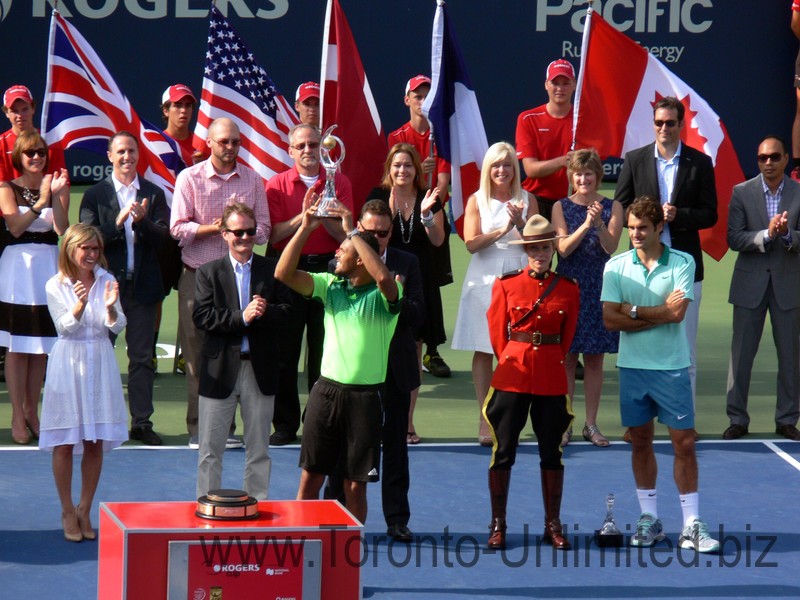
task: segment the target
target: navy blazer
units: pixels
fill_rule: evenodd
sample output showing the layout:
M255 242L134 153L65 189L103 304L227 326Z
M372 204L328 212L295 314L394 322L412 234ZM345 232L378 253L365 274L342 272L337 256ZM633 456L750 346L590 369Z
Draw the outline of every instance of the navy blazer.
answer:
M142 304L155 304L164 299L165 295L158 255L170 239L169 228L170 212L162 189L138 175L139 187L137 201L148 199L146 216L132 226L135 238L134 251L134 298ZM125 229L116 228L116 219L120 211L118 199L111 176L85 190L80 207L79 218L81 222L96 226L102 234L108 270L123 284L126 279L128 253Z
M677 207L676 218L669 224L672 246L676 249L689 253L696 262L695 281L702 281L704 277L703 261L699 231L714 226L718 218L716 188L712 160L705 154L683 143L673 193L669 203ZM620 201L625 209L639 196L647 195L660 200L654 143L627 153L619 176L614 199Z
M275 279L274 272L277 261L254 254L251 269L250 296L259 295L267 301L267 309L262 317L245 326L240 308L235 274L227 252L223 258L202 265L196 272L196 293L193 314L194 323L203 333L201 364L199 378L199 394L212 398L226 398L233 392L241 364L240 354L242 337L248 335L250 356L256 381L262 394L275 395L277 388L279 365L282 357L280 340L293 312L290 289Z

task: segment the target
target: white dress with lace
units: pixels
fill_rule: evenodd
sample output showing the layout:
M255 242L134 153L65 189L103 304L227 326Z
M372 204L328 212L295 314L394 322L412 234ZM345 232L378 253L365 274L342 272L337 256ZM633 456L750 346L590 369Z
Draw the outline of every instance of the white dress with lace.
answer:
M58 336L49 357L42 406L39 447L47 450L60 445L75 445L74 452L81 453L83 441L103 441L103 451L114 449L128 439L127 412L116 357L109 336L109 330L117 334L126 326L126 320L119 302L116 303L117 319L113 325L109 324L104 302L104 290L107 281L114 282L114 277L102 268L95 266L95 281L89 292L89 300L80 321L75 319L72 310L77 301L72 282L58 273L46 282L47 302Z

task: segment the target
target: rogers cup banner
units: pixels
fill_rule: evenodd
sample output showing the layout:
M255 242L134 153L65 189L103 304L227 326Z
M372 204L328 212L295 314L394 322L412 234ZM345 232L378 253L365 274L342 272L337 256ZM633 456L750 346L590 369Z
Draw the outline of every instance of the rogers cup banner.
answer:
M718 199L718 220L715 226L700 232L703 250L718 262L727 253L727 205L734 186L744 180L744 175L724 124L706 101L644 48L609 25L600 15L589 9L583 36L580 74L576 93L574 134L576 148L595 148L602 158L622 157L629 151L653 142L651 122L653 117L652 105L664 96L676 96L685 106L685 126L681 134L684 143L707 154L713 161Z

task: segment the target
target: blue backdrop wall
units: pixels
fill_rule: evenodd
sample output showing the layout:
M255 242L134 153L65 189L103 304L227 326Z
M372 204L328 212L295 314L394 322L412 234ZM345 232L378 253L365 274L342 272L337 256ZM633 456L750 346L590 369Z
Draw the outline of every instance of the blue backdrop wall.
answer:
M790 0L598 0L593 5L615 26L662 58L669 67L708 101L726 123L747 177L756 173L755 148L761 135L774 132L788 139L795 108L793 73L798 44L790 29ZM450 0L447 6L475 86L489 141L513 140L517 113L545 101L544 70L549 61L562 57L573 61L577 69L586 3L582 0ZM140 115L154 123L160 123L160 95L167 85L182 81L200 95L208 22L209 0L58 0L59 11L79 29L103 60ZM402 102L405 82L411 75L430 72L430 38L436 0L340 0L355 37L387 133L407 120L407 109ZM319 79L325 0L217 0L217 5L253 49L257 58L284 95L291 99L299 82ZM40 102L45 87L48 28L54 0L0 0L0 89L16 83L26 83ZM70 151L67 157L74 180L90 172L98 179L106 158Z

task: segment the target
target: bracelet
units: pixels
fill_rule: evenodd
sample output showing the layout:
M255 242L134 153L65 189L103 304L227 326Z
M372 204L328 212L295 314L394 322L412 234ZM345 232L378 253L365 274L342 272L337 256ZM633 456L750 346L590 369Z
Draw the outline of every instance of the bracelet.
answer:
M607 229L605 223L601 221L600 226L599 224L596 228L600 231Z
M435 224L435 215L431 212L430 216L426 217L420 213L420 219L423 226L427 228L432 228Z
M353 230L348 233L347 232L346 239L348 239L348 240L355 236L359 234L359 230L356 228L353 229Z
M31 206L29 210L38 217L39 216L41 216L41 211L36 209L35 207Z

